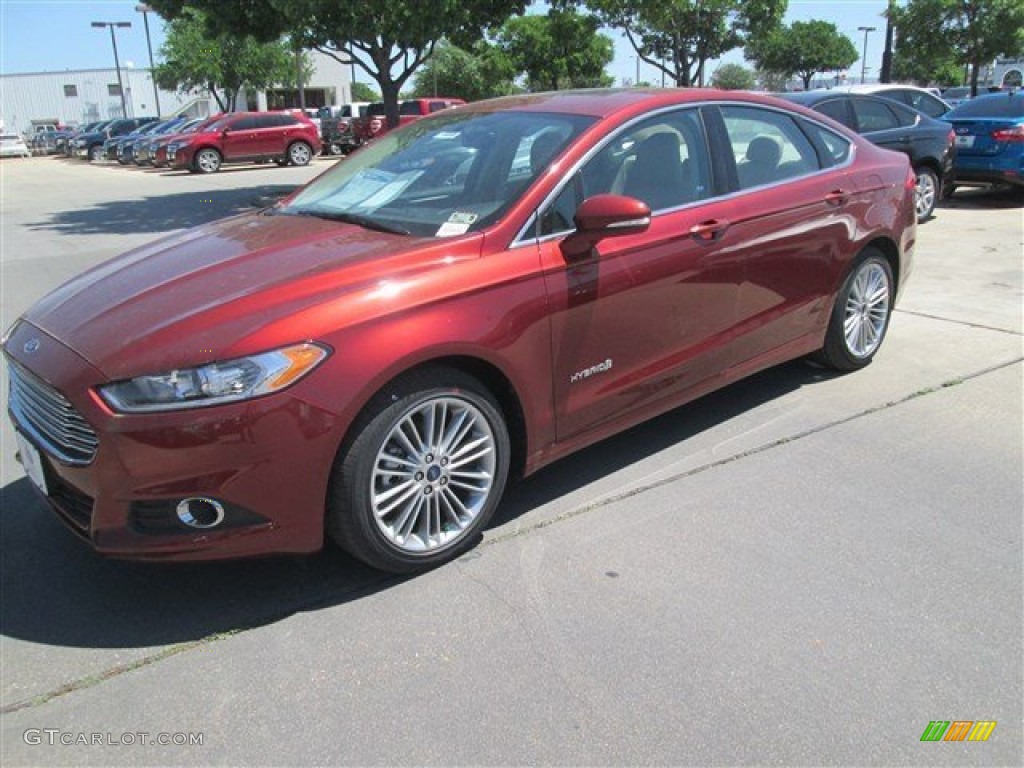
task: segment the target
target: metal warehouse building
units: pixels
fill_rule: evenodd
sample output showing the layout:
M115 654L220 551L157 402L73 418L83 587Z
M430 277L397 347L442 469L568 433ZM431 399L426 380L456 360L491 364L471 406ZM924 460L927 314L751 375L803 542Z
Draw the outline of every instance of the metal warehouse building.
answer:
M126 116L122 112L122 102L115 68L0 75L0 127L8 131L31 133L32 121L52 121L73 125L114 118L157 115L152 78L149 69L121 67ZM350 100L350 68L323 54L314 51L308 53L315 70L305 90L306 106L313 107L345 103ZM167 116L185 113L191 116L205 116L219 111L216 102L207 92L177 93L159 90L159 114ZM296 89L271 89L263 91L239 95L236 109L264 110L299 106Z

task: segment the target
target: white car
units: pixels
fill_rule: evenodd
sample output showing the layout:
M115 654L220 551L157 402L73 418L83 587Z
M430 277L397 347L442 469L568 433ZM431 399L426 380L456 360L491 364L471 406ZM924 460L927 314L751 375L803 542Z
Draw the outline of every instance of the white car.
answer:
M951 109L951 105L935 94L933 89L927 89L912 85L900 84L857 84L859 85L837 86L831 90L875 95L907 105L934 118L940 117Z
M29 157L31 153L22 135L5 133L0 135L0 157Z

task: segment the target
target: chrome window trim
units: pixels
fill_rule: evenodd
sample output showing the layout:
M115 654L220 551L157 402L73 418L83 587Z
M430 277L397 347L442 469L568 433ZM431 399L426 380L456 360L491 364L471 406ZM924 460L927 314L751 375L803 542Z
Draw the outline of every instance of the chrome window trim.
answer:
M736 190L726 195L715 195L678 206L652 211L651 216L673 213L713 201L727 201L746 194L822 173L846 168L853 164L857 148L856 143L830 126L810 116L794 112L772 105L740 100L718 100L714 101L670 105L635 117L617 127L583 156L564 174L563 178L531 213L507 248L512 249L527 246L534 246L564 237L576 230L567 230L538 237L529 233L531 227L535 227L541 212L547 208L582 167L622 132L642 121L669 112L708 107L737 106L767 110L808 121L848 142L851 150L843 163L820 168L815 171L754 187Z

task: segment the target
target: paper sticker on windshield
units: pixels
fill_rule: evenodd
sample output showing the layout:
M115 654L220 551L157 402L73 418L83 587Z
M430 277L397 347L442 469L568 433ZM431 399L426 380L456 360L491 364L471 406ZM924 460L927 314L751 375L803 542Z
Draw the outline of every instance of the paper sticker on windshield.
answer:
M456 211L450 215L449 219L441 225L436 234L437 237L447 237L464 234L477 219L478 215L474 213L460 212Z

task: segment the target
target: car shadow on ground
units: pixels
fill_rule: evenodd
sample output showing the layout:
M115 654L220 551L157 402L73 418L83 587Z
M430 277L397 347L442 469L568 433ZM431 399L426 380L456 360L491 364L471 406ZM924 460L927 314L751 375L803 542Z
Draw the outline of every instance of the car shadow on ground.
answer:
M1024 188L1004 186L984 186L982 187L960 187L952 196L948 196L939 202L937 210L945 208L962 209L1006 209L1021 208L1024 204Z
M295 613L343 604L391 587L404 579L375 572L330 545L317 555L228 562L174 564L119 561L99 557L56 519L23 478L0 489L3 514L0 541L0 581L3 585L0 620L3 635L40 644L92 648L124 648L166 645L198 640L222 632L271 624ZM799 361L769 370L648 422L554 464L511 487L493 525L507 523L611 473L624 468L784 394L835 377L833 373L809 367ZM487 556L486 546L466 557Z
M213 188L137 199L112 201L84 208L57 212L47 220L29 223L28 227L33 230L51 231L71 235L94 234L129 234L150 233L159 234L203 224L250 210L267 207L298 188L298 184L270 184L237 189Z

